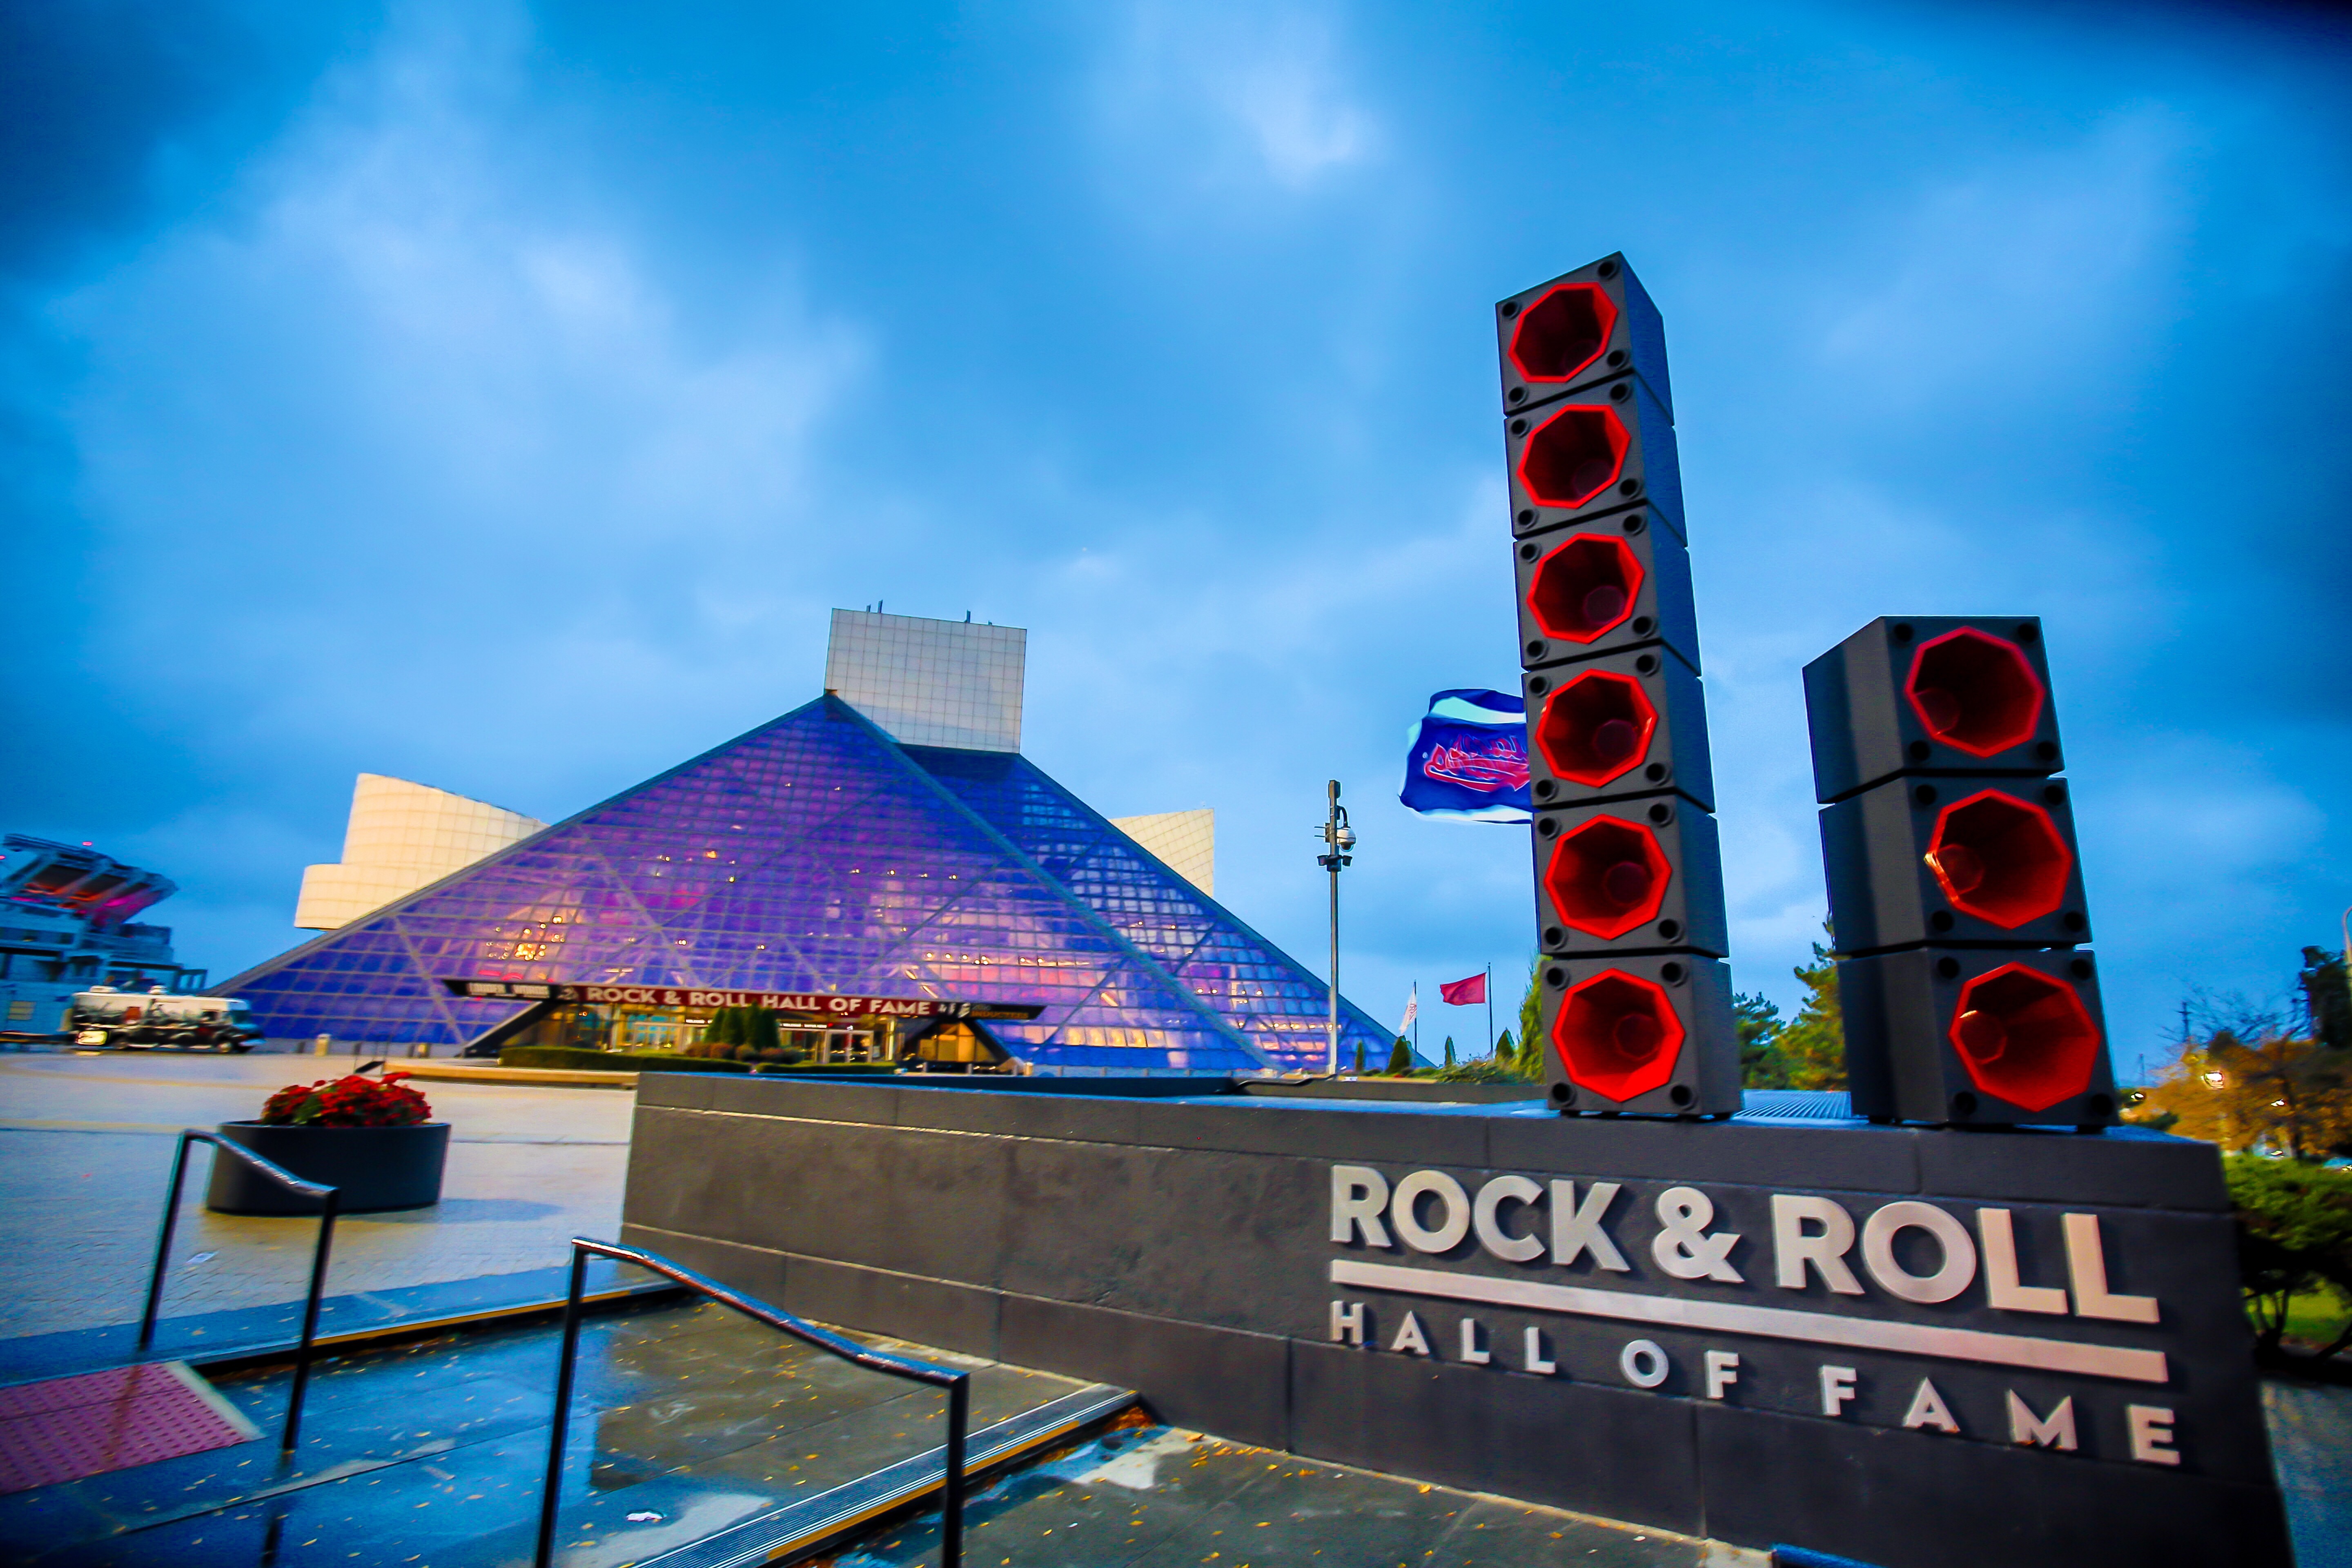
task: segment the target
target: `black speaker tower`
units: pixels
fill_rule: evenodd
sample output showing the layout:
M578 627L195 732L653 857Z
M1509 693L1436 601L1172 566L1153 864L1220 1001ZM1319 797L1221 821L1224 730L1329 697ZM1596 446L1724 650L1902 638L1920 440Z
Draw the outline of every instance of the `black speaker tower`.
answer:
M2115 1122L2116 1103L2093 955L2080 947L2091 935L2067 790L2040 624L2033 617L1881 617L1807 667L1804 675L1850 1082L1855 1111L1876 1120L1956 1125L2058 1124L2094 1129Z
M1738 1056L1727 970L1726 919L1696 633L1662 320L1622 256L1610 256L1498 303L1497 324L1531 782L1541 1014L1551 1101L1561 1111L1728 1115L1740 1108Z

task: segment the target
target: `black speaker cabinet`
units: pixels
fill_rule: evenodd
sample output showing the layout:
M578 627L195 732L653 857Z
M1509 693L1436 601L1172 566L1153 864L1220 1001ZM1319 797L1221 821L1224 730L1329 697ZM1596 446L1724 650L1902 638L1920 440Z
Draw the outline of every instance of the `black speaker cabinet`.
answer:
M1875 1120L1955 1125L2051 1125L2092 1128L2114 1124L2118 1111L2093 955L2086 951L1982 951L1928 947L1839 961L1838 969L1849 1082L1855 1112Z

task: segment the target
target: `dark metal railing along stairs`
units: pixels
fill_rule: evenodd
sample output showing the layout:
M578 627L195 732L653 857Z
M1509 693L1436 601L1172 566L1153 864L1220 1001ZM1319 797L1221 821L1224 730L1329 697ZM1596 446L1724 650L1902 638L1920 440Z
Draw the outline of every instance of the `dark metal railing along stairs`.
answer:
M280 1450L290 1453L296 1446L309 1381L333 1232L339 1211L339 1189L306 1180L218 1134L190 1128L180 1134L137 1342L138 1351L144 1352L152 1342L191 1144L199 1142L235 1157L286 1190L322 1205Z
M800 1341L861 1367L944 1389L948 1400L941 1531L943 1568L960 1568L971 1374L877 1352L772 1306L655 1254L615 1244L574 1237L547 1468L534 1562L537 1568L551 1568L577 1352L586 1266L590 1256L603 1256L646 1269Z

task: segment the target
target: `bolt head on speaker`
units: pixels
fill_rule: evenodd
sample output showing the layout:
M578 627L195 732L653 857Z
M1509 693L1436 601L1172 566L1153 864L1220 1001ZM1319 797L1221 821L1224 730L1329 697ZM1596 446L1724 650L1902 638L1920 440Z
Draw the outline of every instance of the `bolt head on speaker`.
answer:
M2093 955L2086 951L1964 950L1930 947L1840 961L1838 970L1850 1083L1855 1112L1879 1120L1951 1125L2041 1125L2096 1127L2115 1124L2118 1110Z
M1721 957L1728 949L1717 828L1713 817L1679 795L1661 795L1537 814L1532 829L1539 941L1545 953L1578 955L1686 949Z
M1590 384L1630 373L1641 378L1670 419L1673 414L1662 318L1622 253L1599 259L1496 303L1496 313L1504 408L1512 413L1556 401Z
M1525 537L1515 542L1522 667L1538 668L1588 659L1624 648L1662 641L1696 671L1698 667L1696 626L1687 549L1669 531L1654 526L1649 510L1637 508L1586 523Z
M1528 719L1528 746L1531 798L1538 811L1674 790L1711 810L1713 793L1702 688L1695 671L1664 646L1652 645L1526 674L1522 684Z
M1677 538L1686 538L1674 428L1663 409L1640 380L1629 375L1584 389L1559 402L1505 416L1505 429L1514 534L1524 536L1642 504Z
M1894 778L1826 807L1820 817L1832 928L1841 956L1933 943L1948 946L2054 947L2086 942L2092 938L2067 787L2063 781L1909 776Z
M2040 621L2032 616L1889 616L1874 621L1805 668L1804 679L1818 799L1830 804L1895 776L1915 773L2022 777L2063 772L2063 764Z
M1540 1034L1547 1059L1549 1104L1570 1113L1627 1112L1668 1115L1726 1115L1740 1109L1739 1065L1727 969L1720 961L1694 953L1620 956L1596 962L1553 956L1539 966Z

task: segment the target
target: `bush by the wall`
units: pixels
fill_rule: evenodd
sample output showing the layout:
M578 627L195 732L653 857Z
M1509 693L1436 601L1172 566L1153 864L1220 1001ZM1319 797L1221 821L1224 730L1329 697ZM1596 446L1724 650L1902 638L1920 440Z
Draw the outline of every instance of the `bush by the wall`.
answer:
M621 1053L572 1047L520 1046L504 1047L499 1054L499 1064L507 1067L629 1072L666 1071L741 1072L749 1070L743 1062L716 1058L688 1057L673 1053Z
M2238 1227L2242 1279L2256 1332L2258 1359L2270 1365L2313 1366L2352 1348L2352 1322L2326 1342L2300 1351L2285 1345L2291 1310L2298 1297L2325 1296L2331 1290L2352 1300L2352 1170L2252 1153L2227 1156L2225 1167Z

